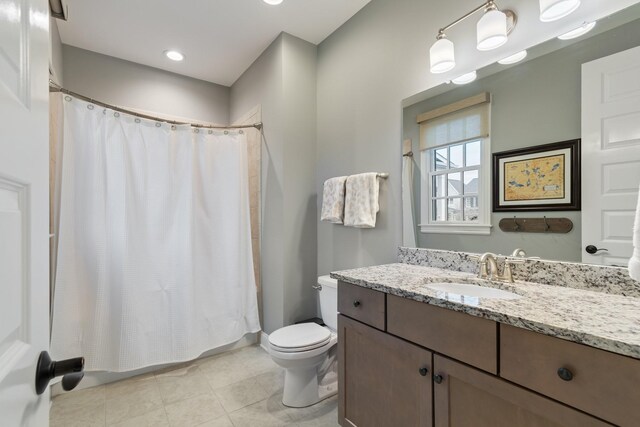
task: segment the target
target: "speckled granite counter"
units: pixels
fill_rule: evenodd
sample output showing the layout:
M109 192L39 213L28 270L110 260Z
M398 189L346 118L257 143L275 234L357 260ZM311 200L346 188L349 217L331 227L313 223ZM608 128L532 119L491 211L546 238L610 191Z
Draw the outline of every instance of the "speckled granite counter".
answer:
M514 292L523 298L508 300L485 298L470 298L429 289L426 282L434 282L434 278L444 278L446 282L472 281L476 278L475 274L401 263L389 264L330 273L333 278L364 287L438 306L545 334L640 359L640 298L631 297L579 289L517 281L513 284L490 282L490 286Z

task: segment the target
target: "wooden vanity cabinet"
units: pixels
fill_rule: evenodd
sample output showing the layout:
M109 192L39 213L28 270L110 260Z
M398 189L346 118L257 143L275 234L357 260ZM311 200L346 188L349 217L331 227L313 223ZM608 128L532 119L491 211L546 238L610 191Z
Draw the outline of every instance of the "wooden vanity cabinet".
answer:
M581 412L491 375L439 355L434 355L434 405L435 427L512 427L516 426L537 427L590 427L610 425Z
M339 421L342 426L374 427L417 426L423 427L432 426L432 353L422 348L358 322L340 314L338 319L339 337L338 345L339 357Z
M544 427L637 426L640 403L640 361L461 313L341 282L338 286L339 314L338 322L339 420L340 426L379 427ZM575 381L558 380L558 366L573 370Z

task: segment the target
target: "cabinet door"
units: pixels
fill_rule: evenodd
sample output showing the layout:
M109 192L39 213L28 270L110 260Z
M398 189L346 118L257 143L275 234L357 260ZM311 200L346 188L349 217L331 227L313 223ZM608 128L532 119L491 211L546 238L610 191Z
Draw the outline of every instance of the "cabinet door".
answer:
M342 426L376 427L403 426L432 426L432 353L419 347L341 315L338 320L339 374L339 421Z
M572 427L605 426L611 425L588 415L493 376L438 355L434 355L434 407L436 427L520 427Z

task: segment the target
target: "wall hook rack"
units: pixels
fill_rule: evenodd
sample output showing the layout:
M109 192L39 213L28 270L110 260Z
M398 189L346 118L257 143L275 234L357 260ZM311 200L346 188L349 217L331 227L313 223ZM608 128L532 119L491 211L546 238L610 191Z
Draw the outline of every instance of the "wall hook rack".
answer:
M519 232L542 233L569 233L573 228L573 222L567 218L548 218L544 216L541 218L518 218L515 216L512 218L504 218L500 220L499 225L500 229L504 232Z

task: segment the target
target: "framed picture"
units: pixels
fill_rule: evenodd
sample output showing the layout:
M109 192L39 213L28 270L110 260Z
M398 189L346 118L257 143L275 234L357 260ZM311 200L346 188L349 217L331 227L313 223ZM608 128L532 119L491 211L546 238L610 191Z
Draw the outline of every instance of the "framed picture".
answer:
M493 154L493 211L540 211L563 210L581 210L580 195L581 190L580 181L580 139L560 142L507 151Z

